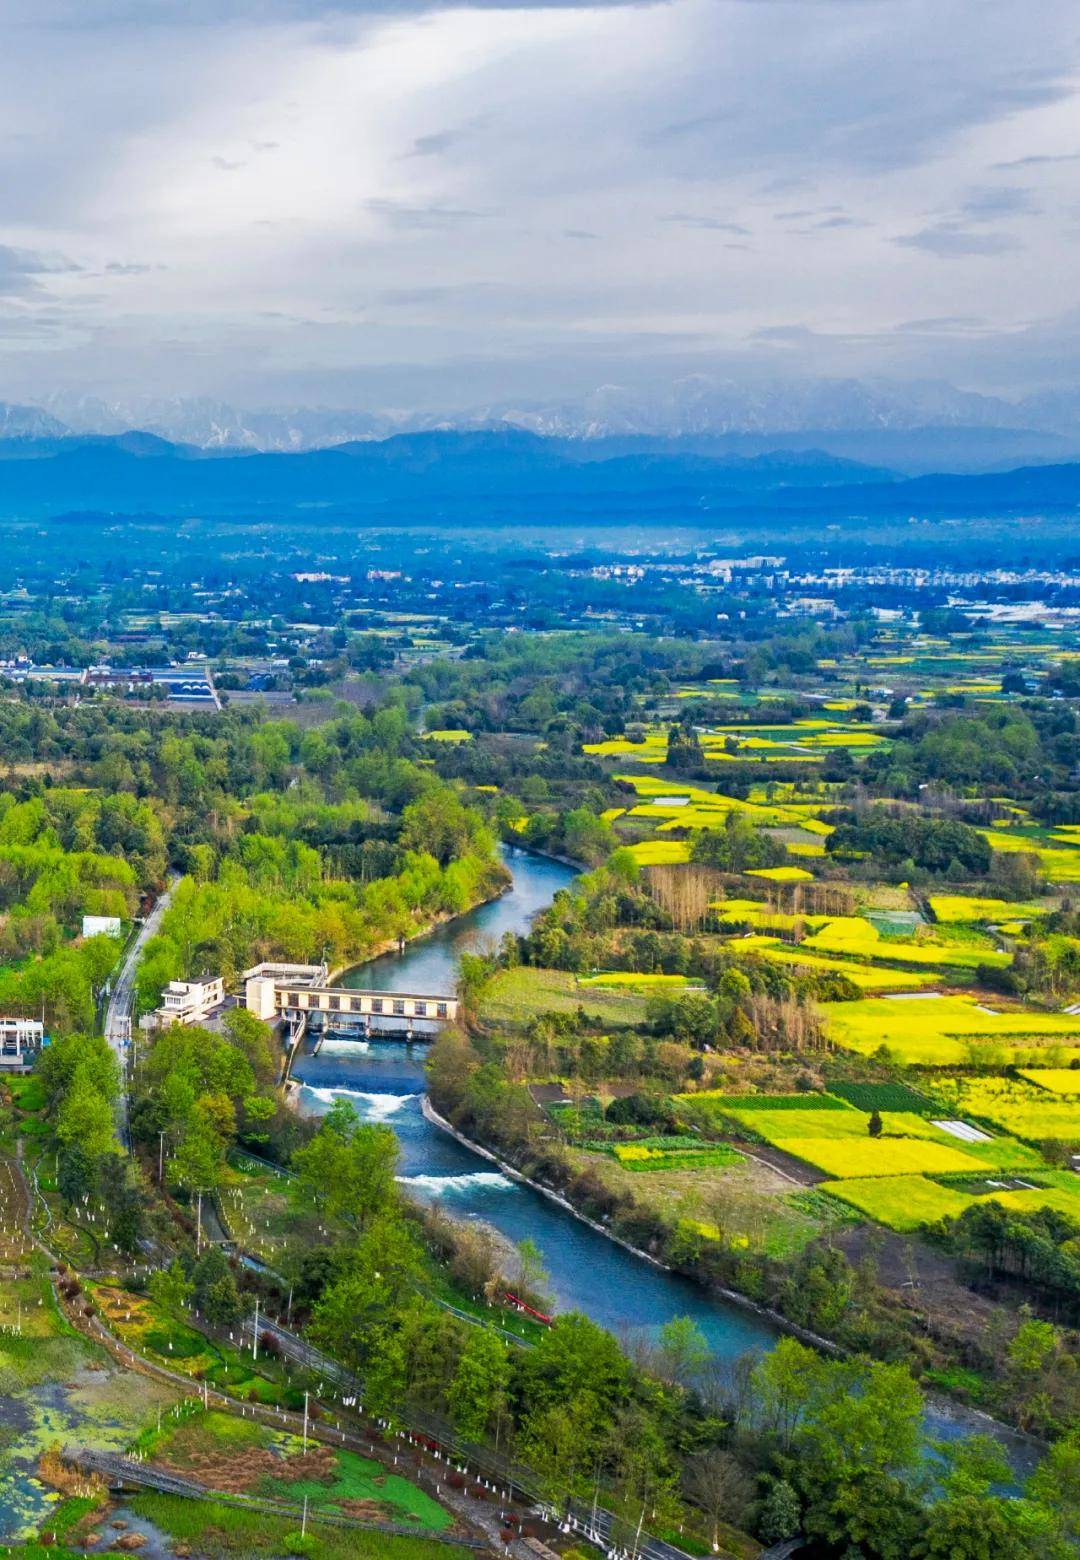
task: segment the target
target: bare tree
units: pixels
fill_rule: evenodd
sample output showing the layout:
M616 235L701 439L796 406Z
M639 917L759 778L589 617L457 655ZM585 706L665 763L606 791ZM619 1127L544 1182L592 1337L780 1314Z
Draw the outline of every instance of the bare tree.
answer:
M689 1500L702 1511L710 1523L713 1551L719 1549L719 1530L722 1522L729 1522L736 1526L740 1524L752 1496L751 1482L733 1455L719 1448L714 1448L691 1459L686 1466L683 1477L684 1488Z

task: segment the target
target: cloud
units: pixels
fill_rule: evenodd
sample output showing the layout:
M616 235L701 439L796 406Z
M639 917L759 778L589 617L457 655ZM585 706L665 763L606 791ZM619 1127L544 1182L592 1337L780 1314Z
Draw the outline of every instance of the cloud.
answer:
M967 227L956 221L942 221L912 233L896 236L893 241L898 246L919 249L939 257L951 259L998 256L1012 252L1021 247L1017 239L1008 234Z
M897 334L935 335L944 334L967 334L987 330L988 323L983 317L970 315L954 315L912 320L901 322L893 327Z
M128 393L199 393L239 399L380 393L478 399L513 380L544 395L649 377L662 365L751 372L781 352L807 372L948 375L1054 372L1044 335L1028 327L1080 310L1073 209L1048 193L1056 164L1077 161L1080 55L1073 0L994 0L973 28L964 0L656 0L652 4L359 0L8 0L0 78L8 136L0 138L4 202L0 286L26 344L6 347L4 392L28 399L58 378Z
M997 162L990 165L993 171L1001 171L1032 167L1069 163L1080 160L1080 151L1060 154L1031 154L1010 160Z
M478 211L441 205L436 203L422 204L412 204L391 198L370 198L365 203L366 209L374 215L384 219L394 228L408 231L441 229L450 226L455 226L480 219L484 214Z
M428 157L442 155L457 146L479 127L483 121L476 119L462 125L419 136L415 139L406 157Z
M659 220L693 229L719 232L739 236L748 236L751 230L741 224L706 214L676 212L662 215Z
M80 271L80 267L66 257L0 244L0 294L12 296L38 291L41 277Z
M1037 209L1032 193L1029 189L1013 186L1000 187L985 187L972 190L963 201L960 209L963 217L973 221L991 221L999 217L1030 213Z

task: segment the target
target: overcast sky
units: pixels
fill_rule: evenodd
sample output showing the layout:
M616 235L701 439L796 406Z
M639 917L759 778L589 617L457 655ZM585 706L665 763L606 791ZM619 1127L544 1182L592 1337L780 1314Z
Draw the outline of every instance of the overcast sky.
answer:
M59 387L117 396L207 394L255 405L470 406L507 396L570 394L609 381L639 384L700 368L741 376L844 374L937 378L1000 394L1080 381L1080 8L1070 0L677 0L651 4L324 5L313 0L7 0L0 70L0 399L33 399Z

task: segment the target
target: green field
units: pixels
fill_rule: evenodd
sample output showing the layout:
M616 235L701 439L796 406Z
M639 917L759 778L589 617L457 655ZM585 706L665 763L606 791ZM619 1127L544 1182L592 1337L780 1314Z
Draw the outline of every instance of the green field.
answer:
M576 1012L579 1006L588 1014L614 1027L636 1026L645 1020L646 998L638 992L620 987L584 986L571 973L524 966L498 972L486 989L482 999L480 1016L485 1022L519 1028L538 1014L546 1012Z
M188 1501L180 1497L157 1494L141 1494L131 1499L132 1510L204 1560L281 1560L281 1556L302 1554L309 1560L467 1560L472 1551L419 1538L397 1537L360 1529L339 1530L311 1521L306 1539L301 1539L297 1519L245 1511L216 1501Z

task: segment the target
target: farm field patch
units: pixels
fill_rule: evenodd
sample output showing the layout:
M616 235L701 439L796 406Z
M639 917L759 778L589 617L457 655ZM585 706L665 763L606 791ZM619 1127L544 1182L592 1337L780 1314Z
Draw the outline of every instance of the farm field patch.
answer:
M1033 919L1044 913L1040 905L1029 903L1022 904L998 898L960 895L931 895L929 901L932 911L939 921L948 924L1009 921Z
M870 1178L922 1173L941 1173L980 1169L979 1163L966 1152L940 1143L908 1138L866 1138L862 1139L846 1138L786 1138L782 1144L784 1151L824 1172L827 1176L840 1179L849 1177Z
M957 1107L966 1114L989 1122L1029 1142L1041 1142L1055 1139L1080 1142L1080 1101L1068 1101L1032 1082L998 1077L968 1077L942 1079L938 1091L956 1101Z
M740 951L755 952L773 962L804 969L843 975L865 991L892 991L918 989L935 983L936 975L931 971L902 971L836 958L824 954L803 951L802 947L760 936L742 938L736 945Z
M582 986L571 973L526 966L498 972L485 991L481 1004L481 1016L486 1022L517 1027L525 1025L535 1016L546 1011L576 1012L580 1005L587 1013L614 1027L637 1025L644 1021L646 1010L645 996L625 987Z
M1080 1056L1080 1016L1012 1011L990 1012L963 995L926 996L903 999L866 998L856 1002L822 1004L832 1039L842 1047L870 1056L883 1044L902 1062L914 1065L956 1066L979 1058L980 1047L994 1047L1005 1063L1020 1060L1035 1064L1039 1047L1064 1047L1066 1051Z

